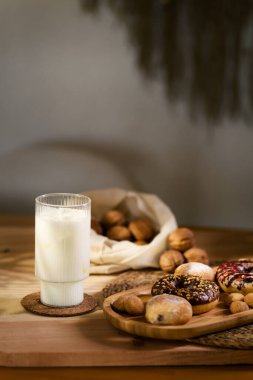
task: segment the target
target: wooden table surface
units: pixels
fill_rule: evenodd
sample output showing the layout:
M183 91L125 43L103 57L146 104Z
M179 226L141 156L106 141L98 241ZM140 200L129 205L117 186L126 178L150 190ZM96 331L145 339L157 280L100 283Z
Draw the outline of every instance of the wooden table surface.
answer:
M244 363L244 357L250 358L253 352L248 351L228 350L199 346L181 342L164 342L148 339L143 341L117 331L104 319L103 312L99 309L93 313L81 317L65 318L58 323L56 319L42 317L29 314L23 310L20 304L20 299L25 295L39 290L39 284L34 275L34 236L33 217L0 216L0 331L1 335L0 348L1 367L0 372L1 379L28 379L32 378L47 379L53 376L74 379L84 378L95 379L126 379L132 376L137 376L142 379L150 379L154 377L161 379L201 378L212 379L236 378L253 379L253 367L247 365L233 366L234 358L239 358L238 363ZM194 228L198 245L206 248L213 259L244 257L253 257L253 231L239 231L211 229L198 229ZM115 276L90 276L85 282L85 291L90 294L98 294L106 283ZM67 353L56 347L64 341L75 345L75 351ZM221 356L228 365L218 367L213 364L220 363ZM42 319L45 339L38 341L41 334L41 323ZM184 366L178 366L184 355ZM59 366L58 368L43 368L52 365ZM209 366L195 366L204 362ZM75 336L78 327L79 335Z

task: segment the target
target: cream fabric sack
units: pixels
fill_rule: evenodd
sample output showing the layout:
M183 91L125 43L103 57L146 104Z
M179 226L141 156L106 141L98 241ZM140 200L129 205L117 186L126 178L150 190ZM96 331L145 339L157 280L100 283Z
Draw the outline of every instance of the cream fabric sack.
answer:
M167 205L160 200L156 195L141 193L114 188L112 189L98 190L84 193L92 200L91 207L93 216L100 220L104 213L111 209L116 208L130 215L132 219L142 217L147 217L152 221L154 226L159 232L148 245L139 246L129 241L124 241L118 242L98 234L93 230L91 230L91 264L90 273L95 274L110 274L130 269L155 268L159 268L159 256L166 248L166 238L168 234L177 228L176 220L173 214Z

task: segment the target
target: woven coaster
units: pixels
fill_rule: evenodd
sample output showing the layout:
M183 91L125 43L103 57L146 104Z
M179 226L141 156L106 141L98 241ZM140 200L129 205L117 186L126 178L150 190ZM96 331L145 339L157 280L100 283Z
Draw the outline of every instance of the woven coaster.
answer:
M28 295L24 297L21 301L21 305L28 311L38 315L53 317L68 317L75 316L83 314L90 312L96 308L97 302L96 298L88 294L84 294L84 299L82 303L78 305L71 307L59 307L47 306L41 303L40 298L40 292L36 292Z

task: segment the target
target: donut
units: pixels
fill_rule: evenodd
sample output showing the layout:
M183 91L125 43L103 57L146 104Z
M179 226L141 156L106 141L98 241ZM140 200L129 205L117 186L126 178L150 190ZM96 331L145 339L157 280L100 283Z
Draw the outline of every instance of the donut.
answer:
M162 294L153 297L147 302L146 307L146 311L145 316L147 321L153 324L164 325L179 325L184 324L190 320L193 312L191 304L186 300L184 298L173 295L166 294Z
M217 269L216 275L217 281L219 285L224 292L231 293L240 293L244 294L253 293L253 261L249 259L239 260L226 262L220 265Z
M206 312L214 308L218 304L219 298L219 287L215 283L208 280L203 279L199 276L185 275L176 275L168 274L155 282L151 290L152 297L161 294L171 294L179 296L185 298L192 306L193 314L201 314Z
M177 267L174 273L174 275L191 275L198 276L202 278L210 281L214 281L215 275L214 270L213 272L212 268L207 265L197 262L190 262L181 265Z

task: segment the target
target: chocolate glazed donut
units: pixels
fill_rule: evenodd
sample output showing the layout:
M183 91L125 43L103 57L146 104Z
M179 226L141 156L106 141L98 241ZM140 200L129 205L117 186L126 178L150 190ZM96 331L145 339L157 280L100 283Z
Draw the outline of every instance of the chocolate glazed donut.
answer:
M253 261L246 259L242 260L226 262L219 266L216 273L216 277L219 284L222 290L229 293L234 292L245 294L249 293L253 293Z
M194 315L204 313L214 308L218 304L219 298L219 287L215 283L208 280L205 280L198 276L184 275L175 275L169 274L158 280L154 284L151 291L152 296L163 294L171 294L183 297L192 305L193 313Z

